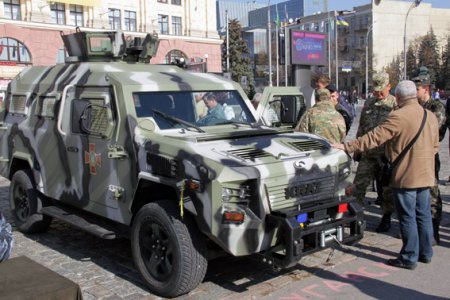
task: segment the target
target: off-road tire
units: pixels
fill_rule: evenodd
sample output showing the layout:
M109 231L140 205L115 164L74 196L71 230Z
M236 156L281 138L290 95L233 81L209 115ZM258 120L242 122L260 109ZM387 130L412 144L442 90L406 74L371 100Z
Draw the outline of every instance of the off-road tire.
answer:
M195 222L186 214L181 219L179 208L168 199L147 204L140 209L135 218L132 226L131 241L133 260L143 279L151 291L158 295L166 297L175 297L189 292L197 287L202 281L205 275L207 267L207 260L205 256L205 242L197 228Z
M11 212L13 216L16 225L19 230L24 233L34 233L43 232L47 230L51 223L52 219L51 217L44 215L39 212L43 206L43 200L38 196L32 176L31 170L19 170L13 175L10 186L9 195Z

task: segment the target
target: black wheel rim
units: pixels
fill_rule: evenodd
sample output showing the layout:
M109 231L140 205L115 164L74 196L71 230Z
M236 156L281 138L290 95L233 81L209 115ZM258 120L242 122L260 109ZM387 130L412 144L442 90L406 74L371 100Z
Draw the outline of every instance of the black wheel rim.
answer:
M170 277L173 269L174 258L173 251L173 243L167 231L164 227L157 223L151 221L143 224L139 233L139 244L142 259L150 275L159 281L163 281Z
M18 219L23 222L26 222L30 214L30 204L28 195L26 189L20 184L16 184L14 187L13 193L13 197L15 206L15 214Z

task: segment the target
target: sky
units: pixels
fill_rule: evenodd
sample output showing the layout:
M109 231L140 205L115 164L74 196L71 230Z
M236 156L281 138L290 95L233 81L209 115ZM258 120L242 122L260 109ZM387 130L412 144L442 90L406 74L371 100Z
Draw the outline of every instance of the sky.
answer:
M371 3L371 0L329 0L329 10L351 10L354 6L358 6ZM450 8L450 0L423 0L423 3L431 3L433 8ZM274 4L284 2L287 0L270 0L270 4ZM269 0L257 0L258 3L263 4L267 4ZM398 0L401 1L412 2L412 0ZM304 0L307 1L313 1L311 0Z

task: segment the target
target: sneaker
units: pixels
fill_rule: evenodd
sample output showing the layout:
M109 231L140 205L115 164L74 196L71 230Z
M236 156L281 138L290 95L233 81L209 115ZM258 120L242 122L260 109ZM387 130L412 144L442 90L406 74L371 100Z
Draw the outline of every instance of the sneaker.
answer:
M427 258L424 256L420 255L418 259L419 262L427 264L431 263L431 258Z
M417 265L415 264L408 264L404 263L401 259L389 259L387 262L387 264L395 267L402 268L410 270L414 270L415 269Z

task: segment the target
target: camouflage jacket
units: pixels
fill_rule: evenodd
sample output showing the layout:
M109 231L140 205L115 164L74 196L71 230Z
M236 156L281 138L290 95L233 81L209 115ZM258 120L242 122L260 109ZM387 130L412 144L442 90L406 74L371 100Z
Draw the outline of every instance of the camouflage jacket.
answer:
M390 95L388 97L382 100L377 101L377 99L373 98L368 99L365 104L362 110L360 118L359 125L357 133L357 138L362 136L376 127L385 120L390 113L396 106L396 100L394 96ZM374 149L367 151L365 155L377 158L384 154L384 148L385 147L381 146Z
M438 121L439 129L439 140L440 142L444 138L447 126L446 117L446 110L444 105L438 100L434 100L430 98L429 100L422 105L424 108L429 110L434 113Z
M297 131L312 133L323 137L327 139L332 143L340 143L345 139L346 133L346 127L344 119L340 113L335 108L333 104L329 101L319 101L312 108L308 109L299 122L295 129Z

